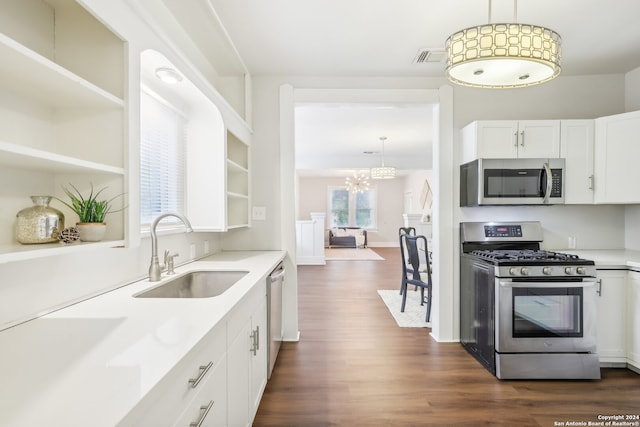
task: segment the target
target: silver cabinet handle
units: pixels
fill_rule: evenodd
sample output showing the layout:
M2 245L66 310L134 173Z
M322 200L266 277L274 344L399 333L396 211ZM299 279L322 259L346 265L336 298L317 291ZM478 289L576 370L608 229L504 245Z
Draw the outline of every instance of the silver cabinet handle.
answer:
M192 388L196 388L200 382L204 377L213 364L211 360L207 365L201 366L199 367L200 371L199 375L194 379L189 379L188 382Z
M598 295L598 296L602 297L602 279L598 279L597 281L598 285L596 292Z
M251 332L250 337L252 341L250 352L252 352L254 356L256 355L258 350L259 350L259 326L256 326L256 329Z
M195 421L190 423L188 427L201 427L204 421L212 407L214 403L213 399L205 406L201 406L200 409L200 414L199 419Z
M254 356L257 354L256 341L255 336L256 338L256 331L252 330L252 333L250 334L251 344L250 352L252 352Z
M518 134L517 130L514 134L514 147L517 147L518 145Z
M256 326L256 350L260 350L260 325Z
M520 146L521 145L523 148L525 144L525 132L523 131L520 132L521 138Z
M588 177L589 181L588 189L593 190L594 188L594 175L591 175Z

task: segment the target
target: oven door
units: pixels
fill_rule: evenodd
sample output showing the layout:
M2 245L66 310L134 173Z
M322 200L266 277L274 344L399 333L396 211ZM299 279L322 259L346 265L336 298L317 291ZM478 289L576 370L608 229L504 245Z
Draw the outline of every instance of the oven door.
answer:
M500 353L572 353L581 352L596 353L597 333L595 278L582 278L577 281L560 278L552 281L545 281L533 279L516 279L496 278L496 351Z

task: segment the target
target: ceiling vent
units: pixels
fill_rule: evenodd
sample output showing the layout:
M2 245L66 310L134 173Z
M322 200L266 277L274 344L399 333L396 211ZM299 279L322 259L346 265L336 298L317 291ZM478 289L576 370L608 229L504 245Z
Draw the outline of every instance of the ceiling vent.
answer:
M434 63L438 63L443 61L446 56L446 51L442 48L421 48L418 52L413 61L413 64Z

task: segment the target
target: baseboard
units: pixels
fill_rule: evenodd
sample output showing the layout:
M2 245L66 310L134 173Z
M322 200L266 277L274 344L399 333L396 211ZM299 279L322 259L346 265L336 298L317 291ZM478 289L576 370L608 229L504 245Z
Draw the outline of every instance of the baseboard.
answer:
M399 243L397 242L369 242L367 245L367 247L371 248L378 247L399 247Z

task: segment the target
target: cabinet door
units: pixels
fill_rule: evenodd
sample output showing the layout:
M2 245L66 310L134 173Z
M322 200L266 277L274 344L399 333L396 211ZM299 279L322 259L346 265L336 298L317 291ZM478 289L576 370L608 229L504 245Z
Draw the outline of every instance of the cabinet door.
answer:
M228 421L230 426L250 426L249 413L250 364L251 362L253 344L251 336L251 319L246 317L246 321L240 332L232 342L228 348L227 354L228 358Z
M267 364L267 356L269 349L267 322L267 317L266 300L264 300L252 315L252 333L257 333L257 344L255 352L251 353L251 376L249 396L249 402L251 413L251 419L253 419L257 411L263 391L266 386L268 369Z
M520 121L518 124L518 158L560 158L560 121L556 120L533 120L531 121Z
M482 121L477 123L476 130L477 158L516 158L518 150L518 123L515 121Z
M640 370L640 272L633 271L629 273L627 308L628 318L627 327L627 362Z
M595 142L595 203L640 203L640 188L637 184L640 180L640 169L637 162L640 157L640 144L637 144L638 135L640 135L640 111L599 118L595 122L596 133Z
M561 122L560 157L565 159L565 181L564 185L565 193L565 204L593 204L594 195L594 120L568 120Z
M626 303L627 293L626 288L627 274L626 270L598 270L597 274L598 280L598 298L597 302L598 314L598 350L601 362L625 362L626 354Z

